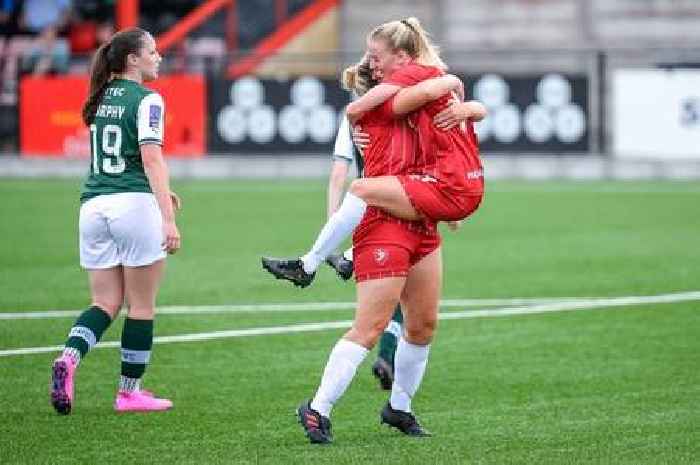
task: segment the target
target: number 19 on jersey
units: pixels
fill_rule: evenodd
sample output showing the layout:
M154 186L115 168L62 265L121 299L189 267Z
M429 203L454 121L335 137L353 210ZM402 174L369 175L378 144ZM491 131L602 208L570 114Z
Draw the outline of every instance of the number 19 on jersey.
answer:
M119 126L111 124L104 125L100 135L96 124L91 124L90 129L92 142L91 145L91 152L93 173L98 175L101 171L107 174L121 174L126 169L126 160L121 156L122 134L122 130Z

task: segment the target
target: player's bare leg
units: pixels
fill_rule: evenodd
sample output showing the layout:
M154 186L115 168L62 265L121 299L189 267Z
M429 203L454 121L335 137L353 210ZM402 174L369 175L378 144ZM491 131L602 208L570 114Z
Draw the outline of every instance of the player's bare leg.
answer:
M380 176L380 177L364 178L354 180L350 185L349 192L362 199L367 205L382 209L394 217L411 221L416 221L424 218L413 206L402 185L396 176Z
M393 277L359 282L357 288L357 308L352 328L338 341L331 352L315 397L309 402L302 403L298 410L299 420L312 443L329 443L332 439L330 413L334 405L344 393L355 375L357 368L362 362L371 348L375 345L391 317L392 312L401 293L406 278Z
M122 334L121 353L122 359L120 383L114 406L116 412L145 412L166 410L172 407L172 402L167 399L160 399L153 396L150 392L141 390L141 379L145 371L150 358L153 339L153 320L155 313L155 306L156 296L163 273L166 260L162 259L150 265L138 267L124 267L125 294L129 309Z
M284 258L262 257L262 267L279 279L286 279L301 287L309 286L314 278L318 266L326 260L341 243L349 237L361 220L368 205L383 209L395 217L412 221L423 219L422 215L413 207L400 182L395 176L384 176L372 178L364 178L353 181L340 207L329 219L322 229L311 249L303 256L296 258Z
M51 403L56 411L61 414L69 414L72 410L74 403L74 381L76 370L80 362L87 354L91 348L95 346L118 313L124 300L124 291L122 266L112 268L92 270L88 272L92 303L89 309L83 312L76 321L70 332L63 352L53 363L50 390Z
M438 310L442 284L442 266L441 249L438 248L411 268L401 299L404 316L404 333L398 344L395 363L395 376L390 399L382 411L380 417L382 422L398 429L405 434L413 436L430 436L429 432L422 427L412 412L411 402L421 383L427 364L430 345L437 326Z

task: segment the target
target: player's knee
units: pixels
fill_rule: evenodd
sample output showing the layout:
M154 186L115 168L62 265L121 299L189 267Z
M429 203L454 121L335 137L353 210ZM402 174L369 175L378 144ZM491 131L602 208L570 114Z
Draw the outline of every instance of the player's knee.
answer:
M370 350L377 344L385 328L377 326L373 327L359 328L354 327L346 333L345 338Z
M405 325L404 334L405 339L412 344L424 345L431 342L437 327L437 318L430 318L421 321Z
M140 307L135 307L133 306L128 309L128 318L147 320L153 319L155 315L155 308L146 306Z
M115 318L122 306L122 302L115 299L94 299L92 305L97 306L109 315L113 319Z

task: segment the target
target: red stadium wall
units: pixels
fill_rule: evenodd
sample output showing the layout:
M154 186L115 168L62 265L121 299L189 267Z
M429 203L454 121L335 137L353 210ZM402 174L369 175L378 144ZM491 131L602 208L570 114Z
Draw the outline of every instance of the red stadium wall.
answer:
M88 91L88 81L86 77L65 77L43 78L28 77L21 80L19 109L20 117L20 150L24 156L61 158L65 157L76 158L89 156L89 132L81 121L81 108ZM147 85L163 95L166 106L165 137L164 153L169 156L200 157L206 152L206 85L204 77L192 75L180 75L161 78Z

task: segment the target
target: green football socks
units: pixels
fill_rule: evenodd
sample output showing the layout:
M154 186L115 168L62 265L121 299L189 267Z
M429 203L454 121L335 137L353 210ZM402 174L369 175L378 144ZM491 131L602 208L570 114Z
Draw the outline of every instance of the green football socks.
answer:
M109 315L98 306L92 306L82 313L76 321L69 334L65 346L64 354L70 355L78 362L98 343L107 327L108 328L112 321Z
M140 380L144 373L150 358L153 340L153 320L140 320L128 318L125 320L121 342L121 369L120 390L132 392L139 389Z

